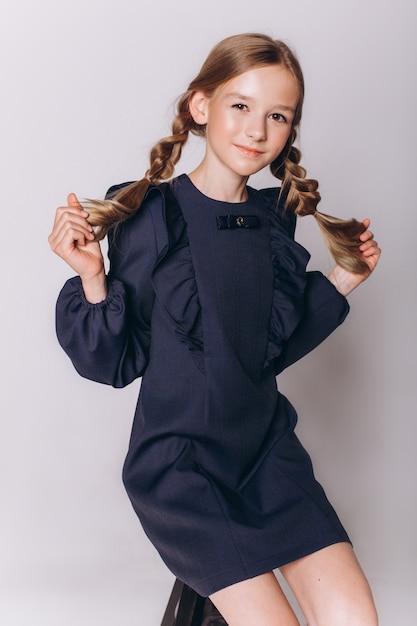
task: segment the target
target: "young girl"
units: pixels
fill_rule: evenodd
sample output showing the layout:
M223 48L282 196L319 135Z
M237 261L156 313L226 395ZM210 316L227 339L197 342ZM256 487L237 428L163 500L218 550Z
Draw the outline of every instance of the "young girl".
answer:
M173 573L203 596L210 596L230 626L294 626L297 620L272 571L279 567L298 600L309 626L375 626L377 620L370 589L356 559L347 534L313 474L310 459L294 433L297 418L294 408L276 388L276 374L321 343L344 319L349 309L345 297L374 270L381 252L368 229L369 220L344 222L317 212L317 182L306 178L295 143L305 91L299 62L286 45L259 33L229 37L214 48L196 78L180 99L171 134L151 150L149 170L141 181L111 188L105 201L90 201L82 207L73 193L68 196L68 205L58 209L49 244L79 276L67 281L57 302L57 334L60 342L81 375L119 388L143 377L123 479L132 504L146 532ZM293 240L296 215L315 215L337 263L327 279L320 272L305 272L310 254ZM188 175L182 174L169 182L189 132L205 137L206 151L202 162ZM268 166L283 185L258 191L247 185L249 176ZM106 277L99 241L108 231L110 270Z

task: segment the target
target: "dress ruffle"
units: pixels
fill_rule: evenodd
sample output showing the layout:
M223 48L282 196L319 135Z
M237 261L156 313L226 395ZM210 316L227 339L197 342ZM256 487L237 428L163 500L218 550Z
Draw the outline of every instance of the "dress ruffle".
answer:
M283 345L297 327L304 310L304 292L307 284L306 267L310 257L308 251L293 239L295 215L286 213L277 203L277 189L262 190L266 218L270 230L273 273L273 290L270 326L265 358L264 367L268 366L281 355ZM157 297L175 328L175 333L179 340L187 345L199 369L204 372L204 347L201 308L193 263L187 233L186 224L180 208L176 203L169 202L170 209L166 216L170 242L167 250L154 271L152 283Z
M203 344L203 331L201 315L201 307L199 299L195 274L191 256L185 220L178 205L169 202L169 210L166 216L169 235L169 247L162 259L158 263L152 275L152 282L156 297L174 326L176 337L183 343L187 345L198 368L204 371Z
M270 200L265 208L270 229L273 272L274 278L270 327L264 367L269 366L282 352L283 343L289 338L300 321L304 308L304 293L307 281L306 268L310 255L308 251L292 239L293 229L290 223L291 214L286 214L282 208L278 205L275 197L275 201ZM293 220L295 224L295 215Z

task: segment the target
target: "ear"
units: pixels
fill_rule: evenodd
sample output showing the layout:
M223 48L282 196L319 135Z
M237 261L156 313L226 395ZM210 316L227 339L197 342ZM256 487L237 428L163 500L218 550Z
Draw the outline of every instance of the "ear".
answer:
M208 105L209 99L204 92L200 91L196 91L191 97L189 103L189 110L192 117L195 123L199 125L204 125L207 123Z

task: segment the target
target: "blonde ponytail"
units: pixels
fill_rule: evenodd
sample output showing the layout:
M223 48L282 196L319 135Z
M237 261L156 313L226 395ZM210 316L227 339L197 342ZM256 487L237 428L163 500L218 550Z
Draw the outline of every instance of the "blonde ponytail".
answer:
M306 170L299 163L301 159L301 152L293 144L296 139L296 130L294 129L281 155L271 164L270 168L273 175L282 181L281 194L285 199L286 209L293 211L300 216L313 215L322 233L328 248L337 264L351 272L360 274L369 273L369 267L363 259L359 248L360 242L359 237L365 229L364 224L354 219L344 220L319 212L317 206L321 198L316 180L306 178Z

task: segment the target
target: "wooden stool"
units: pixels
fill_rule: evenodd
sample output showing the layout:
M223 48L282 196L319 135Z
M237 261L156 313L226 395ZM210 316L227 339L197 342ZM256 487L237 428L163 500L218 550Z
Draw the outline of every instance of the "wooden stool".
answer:
M209 598L205 598L201 596L184 583L176 579L160 626L228 626Z

